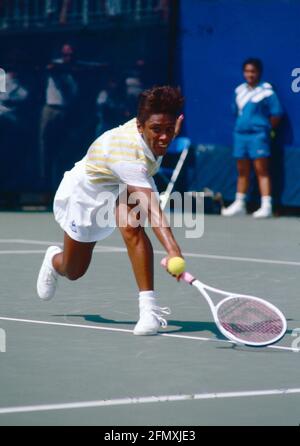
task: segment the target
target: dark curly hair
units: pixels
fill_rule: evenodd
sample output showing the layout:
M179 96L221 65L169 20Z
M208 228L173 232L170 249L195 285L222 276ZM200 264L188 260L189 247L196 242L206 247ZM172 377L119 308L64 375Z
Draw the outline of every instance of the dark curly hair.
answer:
M141 93L138 108L138 112L137 117L140 123L144 124L147 120L152 114L160 114L162 113L171 115L176 117L180 111L184 103L184 99L179 88L168 86L157 86L159 87L154 87Z
M263 64L261 60L257 58L247 58L243 63L242 68L244 72L246 66L249 65L250 65L254 66L259 73L262 74L263 70Z

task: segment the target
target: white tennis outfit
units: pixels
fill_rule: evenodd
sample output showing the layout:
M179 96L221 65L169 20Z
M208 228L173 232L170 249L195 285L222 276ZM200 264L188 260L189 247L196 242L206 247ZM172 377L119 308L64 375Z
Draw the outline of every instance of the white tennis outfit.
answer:
M102 240L112 234L116 226L113 209L119 194L123 191L126 184L156 190L153 177L160 167L162 156L156 159L138 131L136 119L105 133L94 141L84 158L74 166L71 171L66 172L54 198L54 217L64 231L73 239L80 242L94 242Z

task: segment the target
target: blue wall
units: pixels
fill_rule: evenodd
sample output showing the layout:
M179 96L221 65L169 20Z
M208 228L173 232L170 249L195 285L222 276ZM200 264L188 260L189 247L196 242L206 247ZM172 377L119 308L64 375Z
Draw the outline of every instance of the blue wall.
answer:
M232 114L231 107L235 87L244 81L241 67L244 60L249 57L261 58L265 66L263 79L274 85L285 111L286 115L274 146L272 167L275 203L290 206L300 206L300 93L292 92L292 70L300 65L300 0L181 0L180 5L177 50L180 82L186 97L185 130L195 145L203 144L195 153L195 171L188 188L200 191L204 186L221 192L226 200L232 200L235 194L236 174L235 163L231 156L232 132L235 118ZM220 162L224 170L221 176L216 174L220 168ZM210 144L207 152L202 148Z
M180 7L180 20L179 55L181 59L181 80L187 100L186 115L186 129L189 136L196 143L209 143L230 145L232 140L232 127L234 122L230 107L234 88L243 81L241 65L245 58L252 56L262 58L265 67L264 79L272 83L275 87L287 113L287 120L285 124L284 143L300 147L300 93L294 94L291 89L293 68L300 67L300 0L182 0Z

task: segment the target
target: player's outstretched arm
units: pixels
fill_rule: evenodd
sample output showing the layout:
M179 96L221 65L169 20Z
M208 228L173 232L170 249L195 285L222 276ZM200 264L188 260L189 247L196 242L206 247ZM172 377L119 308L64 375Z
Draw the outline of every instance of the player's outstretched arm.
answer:
M132 186L128 186L128 196L130 197L132 204L138 205L139 208L144 217L147 217L151 227L154 233L166 251L169 257L182 257L181 249L177 243L171 229L168 221L163 211L161 210L157 196L153 189L147 188L140 188Z

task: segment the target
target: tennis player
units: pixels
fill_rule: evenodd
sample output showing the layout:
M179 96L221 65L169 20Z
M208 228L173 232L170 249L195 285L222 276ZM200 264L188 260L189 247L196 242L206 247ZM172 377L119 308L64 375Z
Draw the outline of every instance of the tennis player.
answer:
M261 80L263 68L262 63L259 59L247 59L243 65L243 73L246 81L235 89L235 102L234 107L237 118L234 133L234 156L237 160L238 178L237 191L236 198L232 205L222 211L222 215L227 216L246 215L246 195L249 187L251 167L252 162L257 177L261 196L261 206L253 215L254 218L267 218L272 216L271 180L269 170L270 146L270 134L279 126L283 112L278 98L270 83Z
M167 86L153 88L142 93L139 102L137 117L119 127L106 132L94 141L84 158L74 166L71 171L66 172L54 198L54 217L64 231L64 249L54 246L48 248L38 276L37 291L41 300L49 300L54 297L59 276L74 281L82 277L88 269L96 243L112 234L116 225L119 227L127 249L139 291L139 300L140 318L134 330L134 335L156 335L161 325L168 325L163 315L169 313L164 309L159 307L154 289L153 258L153 247L139 219L141 214L150 221L154 232L166 251L169 257L182 257L181 251L160 207L153 175L157 172L171 142L180 130L184 115L179 115L184 101L179 89ZM107 197L109 197L110 208L113 212L113 222L105 222L103 209L107 206ZM138 198L140 212L134 212L137 205L136 200L129 200L133 195Z

